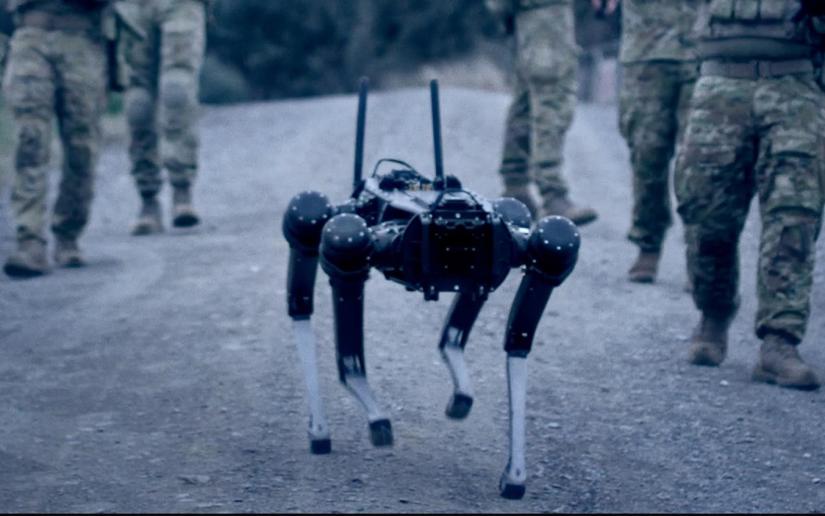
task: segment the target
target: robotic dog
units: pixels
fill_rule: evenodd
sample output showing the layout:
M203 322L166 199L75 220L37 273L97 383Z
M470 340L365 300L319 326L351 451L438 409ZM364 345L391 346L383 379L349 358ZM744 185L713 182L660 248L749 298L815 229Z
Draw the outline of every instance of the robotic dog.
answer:
M576 265L580 240L575 224L563 217L544 217L531 232L531 217L525 205L509 197L490 202L463 188L456 177L443 174L438 83L430 82L435 159L435 178L425 178L402 160L380 160L369 178L362 179L367 83L365 78L360 85L356 140L353 194L344 204L334 205L319 192L303 192L291 199L283 220L283 233L290 246L287 295L288 308L308 390L310 451L317 455L331 452L331 441L319 388L315 344L309 320L313 311L313 290L319 261L331 282L339 379L365 409L373 446L393 445L392 425L368 385L363 350L363 306L364 286L371 268L381 271L386 278L404 285L408 291L422 291L426 300L437 300L440 292L456 293L439 341L439 350L450 372L455 389L446 407L447 418L465 419L474 401L463 353L470 331L489 293L503 283L511 268L523 266L524 274L509 315L505 339L509 403L509 461L500 480L500 495L517 500L524 495L526 478L525 457L526 358L531 349L535 331L553 289L563 282ZM380 164L389 162L400 168L378 175Z

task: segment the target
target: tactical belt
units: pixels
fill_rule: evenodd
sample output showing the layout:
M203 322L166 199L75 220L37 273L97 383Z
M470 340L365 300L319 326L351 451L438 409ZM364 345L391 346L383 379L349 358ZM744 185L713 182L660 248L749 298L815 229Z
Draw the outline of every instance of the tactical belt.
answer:
M37 28L49 31L91 31L100 27L100 21L98 16L91 15L69 14L64 14L58 15L46 12L38 11L28 11L21 14L18 19L19 26Z
M738 62L711 60L703 61L700 70L701 76L718 76L730 78L755 80L759 79L772 78L793 74L813 73L814 67L810 59L793 59L795 60L771 61L758 61Z

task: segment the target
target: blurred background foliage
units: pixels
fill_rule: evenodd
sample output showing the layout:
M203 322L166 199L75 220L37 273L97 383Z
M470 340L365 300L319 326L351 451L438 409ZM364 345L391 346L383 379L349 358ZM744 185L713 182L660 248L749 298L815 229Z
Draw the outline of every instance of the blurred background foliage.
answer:
M506 72L509 65L508 41L497 20L486 10L482 0L303 0L299 2L282 0L217 0L208 30L208 48L202 78L202 99L210 104L347 92L354 90L358 77L366 74L379 89L392 75L403 74L429 63L458 60L482 54ZM593 17L589 0L576 0L578 40L585 47L615 44L618 32L617 16L605 21Z

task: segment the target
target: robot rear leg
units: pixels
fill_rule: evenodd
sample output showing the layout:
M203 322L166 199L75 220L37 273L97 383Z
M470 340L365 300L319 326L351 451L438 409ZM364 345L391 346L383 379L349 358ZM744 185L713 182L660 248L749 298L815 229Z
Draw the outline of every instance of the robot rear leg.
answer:
M508 463L500 481L500 495L506 498L519 499L525 494L526 478L526 465L525 456L527 369L527 357L531 349L536 329L552 292L554 288L561 284L572 271L576 263L580 241L578 232L574 224L563 217L546 217L539 222L528 240L526 252L527 266L512 306L507 326L504 348L507 354L507 371L510 424L509 429L510 450Z
M440 353L450 372L454 387L454 391L446 407L445 414L452 419L465 419L470 412L473 402L473 392L464 357L464 349L470 332L485 301L483 297L459 292L455 297L443 329L439 345Z

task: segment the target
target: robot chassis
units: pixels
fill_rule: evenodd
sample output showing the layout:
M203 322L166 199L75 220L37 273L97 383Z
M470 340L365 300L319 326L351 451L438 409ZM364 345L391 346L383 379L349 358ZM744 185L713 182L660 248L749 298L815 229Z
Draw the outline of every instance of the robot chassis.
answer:
M472 327L489 293L502 284L512 267L523 267L524 274L511 308L504 341L509 399L509 460L499 482L501 497L519 499L524 495L526 478L525 452L526 362L537 326L553 289L562 283L576 265L580 240L576 226L566 218L555 216L542 218L531 232L531 215L523 203L508 197L491 202L462 187L458 179L443 173L438 86L436 80L430 83L435 159L435 179L427 179L401 160L379 160L370 178L362 179L363 150L368 82L364 79L360 83L355 154L354 192L349 200L335 207L322 193L307 191L293 197L283 218L283 233L290 246L287 296L294 337L308 389L310 451L317 455L331 452L330 434L320 393L314 337L310 325L315 280L319 261L330 280L334 310L337 365L341 383L353 394L366 411L373 446L393 445L391 421L376 399L367 381L363 347L364 286L372 266L410 291L422 291L426 300L437 300L440 292L456 293L437 347L452 376L454 391L446 407L446 417L458 420L466 418L473 404L473 392L464 359L464 349ZM401 168L379 176L379 165L388 162Z

